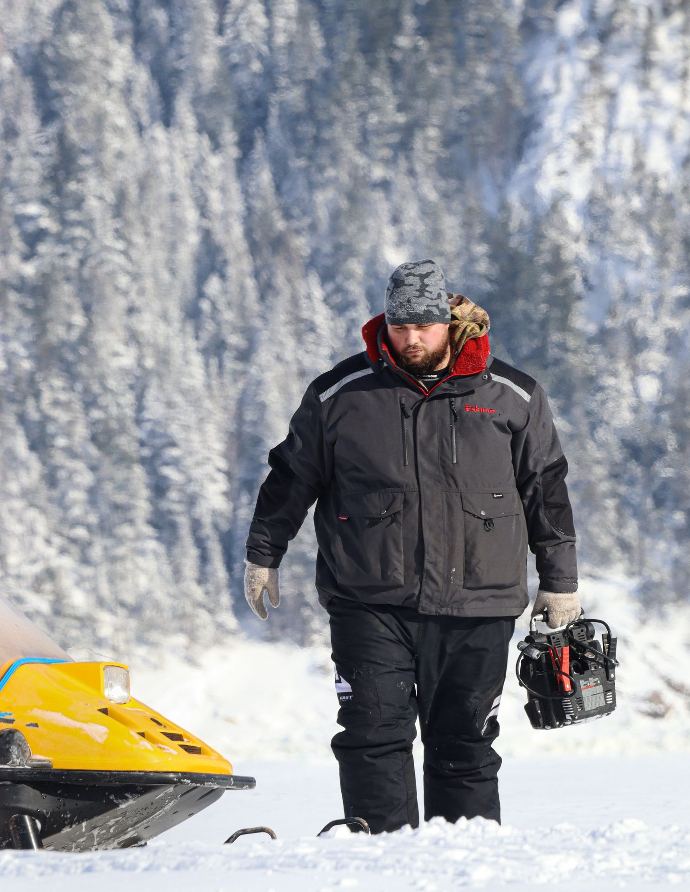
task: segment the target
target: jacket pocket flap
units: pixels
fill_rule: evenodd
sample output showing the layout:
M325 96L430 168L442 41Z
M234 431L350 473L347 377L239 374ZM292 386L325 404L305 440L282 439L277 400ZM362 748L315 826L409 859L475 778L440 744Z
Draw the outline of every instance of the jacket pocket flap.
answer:
M515 515L520 512L519 494L515 491L502 492L498 491L461 493L463 510L470 514L484 519Z
M374 517L381 518L400 511L403 506L403 492L374 492L372 493L357 493L341 495L340 514L347 517Z

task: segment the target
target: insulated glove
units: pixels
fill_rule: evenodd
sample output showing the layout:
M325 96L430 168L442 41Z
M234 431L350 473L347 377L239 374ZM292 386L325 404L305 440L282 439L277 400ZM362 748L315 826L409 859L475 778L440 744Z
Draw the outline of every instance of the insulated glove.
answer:
M546 620L548 627L553 629L562 627L569 622L578 618L581 611L581 607L578 593L554 593L539 589L531 614L532 617L546 610L547 616Z
M264 568L245 560L246 566L244 581L246 599L251 608L258 617L265 621L268 615L263 596L264 590L268 595L269 602L276 609L280 604L279 585L279 572L277 568Z

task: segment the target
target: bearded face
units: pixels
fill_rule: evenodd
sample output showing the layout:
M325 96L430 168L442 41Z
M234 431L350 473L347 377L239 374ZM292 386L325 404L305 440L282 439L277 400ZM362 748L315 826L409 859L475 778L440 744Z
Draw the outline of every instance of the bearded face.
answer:
M425 325L387 325L387 339L394 358L400 368L415 375L422 375L444 367L449 362L451 349L449 324L436 323Z

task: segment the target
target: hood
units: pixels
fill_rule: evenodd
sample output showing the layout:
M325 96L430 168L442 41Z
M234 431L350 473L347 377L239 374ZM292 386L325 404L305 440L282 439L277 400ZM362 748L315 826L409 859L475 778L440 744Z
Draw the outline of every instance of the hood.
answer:
M486 366L486 361L490 353L488 333L479 337L468 340L456 358L450 375L468 375L475 374L484 370ZM365 342L367 355L372 363L383 359L382 350L386 353L388 361L394 366L398 366L381 336L379 339L379 334L385 325L385 313L381 313L368 321L362 328L362 335Z

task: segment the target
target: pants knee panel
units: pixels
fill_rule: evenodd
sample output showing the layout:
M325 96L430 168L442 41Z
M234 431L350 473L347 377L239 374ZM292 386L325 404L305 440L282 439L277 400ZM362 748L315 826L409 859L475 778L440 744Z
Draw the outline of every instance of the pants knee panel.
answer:
M493 750L490 740L480 742L460 740L456 739L437 743L429 742L425 743L425 752L424 761L425 767L437 771L442 774L455 776L475 772L487 773L491 775L496 775L502 763L501 757Z

